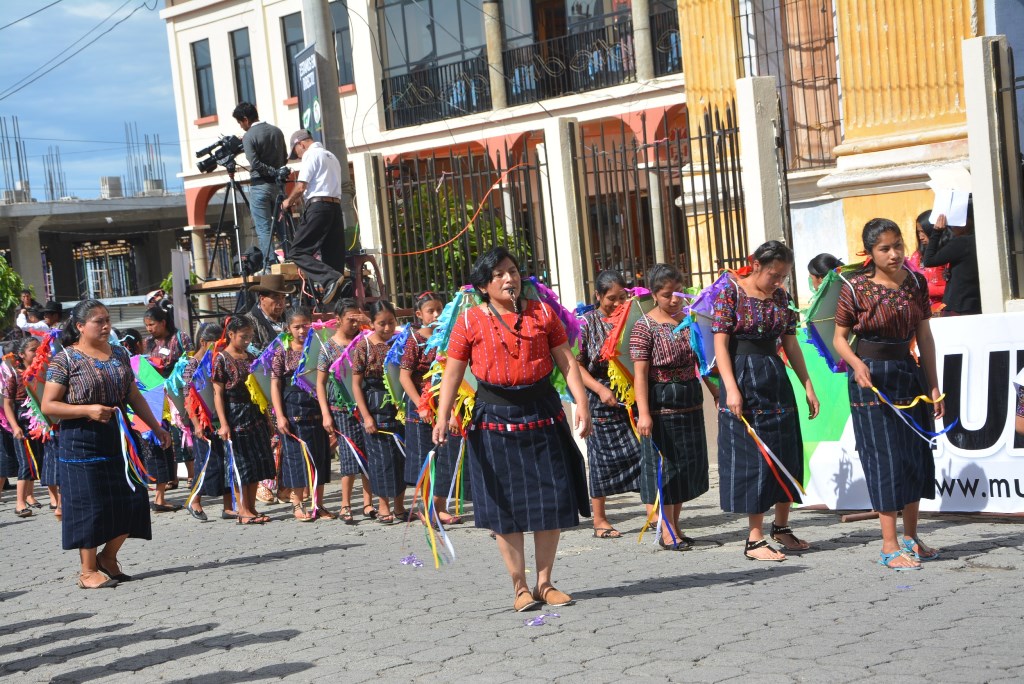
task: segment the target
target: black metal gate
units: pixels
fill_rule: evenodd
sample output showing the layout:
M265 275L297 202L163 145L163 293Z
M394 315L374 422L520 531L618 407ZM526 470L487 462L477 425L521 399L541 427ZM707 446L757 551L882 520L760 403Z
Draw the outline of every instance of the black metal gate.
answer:
M624 123L603 126L593 137L585 136L581 152L583 193L587 207L593 252L592 274L608 268L622 272L630 284L642 285L649 268L659 261L671 263L682 272L687 285L706 287L725 269L745 265L748 252L740 166L738 129L731 106L722 113L709 111L700 118L696 134L689 134L685 127L670 128L667 113L654 141L644 133L639 140ZM587 291L593 291L593 281L588 279Z
M479 254L496 245L505 245L522 260L523 269L554 287L549 266L551 257L546 238L542 182L547 182L536 153L528 147L524 152L512 152L506 148L499 153L496 169L489 153L471 150L461 155L451 151L445 156L401 158L386 167L386 207L390 227L385 237L384 262L391 300L401 309L411 308L418 294L428 290L450 296L458 287L467 282L472 265Z
M1024 92L1024 77L1016 77L1012 47L1006 46L1006 69L1000 56L998 42L991 42L993 79L998 90L995 109L996 125L1002 135L996 137L999 148L999 165L998 172L1003 198L1002 206L998 208L1003 214L1008 252L1007 264L1011 298L1018 299L1024 296L1024 174L1021 169L1024 158L1021 153L1019 99Z

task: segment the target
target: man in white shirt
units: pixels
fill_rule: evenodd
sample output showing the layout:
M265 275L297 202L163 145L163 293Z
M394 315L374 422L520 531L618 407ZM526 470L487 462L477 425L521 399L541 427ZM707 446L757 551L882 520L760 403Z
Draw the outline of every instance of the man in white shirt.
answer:
M49 300L41 307L37 309L30 309L25 311L34 311L42 320L30 322L24 311L18 314L16 321L16 325L21 329L27 332L42 335L59 326L62 315L62 304L53 300Z
M298 177L291 192L281 205L287 211L302 195L304 206L299 223L295 228L288 256L305 274L309 279L319 284L322 292L322 304L329 304L337 297L344 277L335 267L343 267L345 238L340 201L341 194L340 163L335 155L313 140L308 130L299 130L291 135L289 144L290 158L302 160ZM316 257L326 243L331 245L333 268ZM340 244L340 261L338 252Z

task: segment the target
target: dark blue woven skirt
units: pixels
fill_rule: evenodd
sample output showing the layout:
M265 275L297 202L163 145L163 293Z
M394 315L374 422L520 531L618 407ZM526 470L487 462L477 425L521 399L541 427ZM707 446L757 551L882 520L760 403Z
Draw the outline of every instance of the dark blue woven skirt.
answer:
M316 399L294 386L286 388L284 395L284 406L290 429L294 435L305 442L314 465L319 486L331 482L329 438L323 427L323 421L320 406ZM303 488L313 485L309 481L306 463L300 443L291 437L282 435L281 473L279 487L284 488Z
M43 460L43 448L41 443L35 440L28 440L28 446L31 450L31 455L27 449L25 440L21 440L13 439L18 466L17 476L19 480L25 481L38 479Z
M351 440L357 449L365 455L364 432L362 427L351 411L340 409L332 409L331 413L336 430ZM340 473L343 477L362 473L357 457L352 451L351 447L342 437L338 437L338 446Z
M226 460L223 441L215 435L209 441L194 439L193 448L195 455L195 478L203 471L203 481L199 495L219 497L228 492L226 473Z
M51 436L43 443L42 450L42 456L40 484L47 487L54 486L59 486L58 466L59 448L58 442L59 438L59 430L54 430Z
M525 399L518 405L499 405L487 403L478 395L468 438L468 452L474 504L474 525L500 534L563 529L578 526L580 515L589 516L590 512L584 461L571 435L557 393L545 379L545 387L531 386L533 399ZM480 424L521 425L551 419L556 418L555 423L531 429L515 430L481 429Z
M872 389L861 389L849 373L849 393L854 434L873 510L886 512L900 510L908 504L935 497L935 462L930 446L899 419L895 410L882 404ZM914 397L927 394L921 370L913 360L885 361L865 359L873 383L891 401L898 404L908 404ZM934 430L934 420L930 404L921 401L916 407L905 412L926 430Z
M186 445L183 432L179 427L172 425L169 430L172 438L172 447L175 463L185 463L194 461L195 456L193 447Z
M404 474L405 455L395 439L396 434L401 439L405 426L397 420L396 412L393 406L385 402L387 395L383 382L364 381L364 393L379 431L386 431L394 434L384 434L380 432L373 434L364 433L365 452L368 460L372 491L377 496L390 498L403 494L406 488Z
M734 371L743 400L743 411L754 430L797 480L803 481L803 446L795 397L783 362L777 355L737 354L733 359ZM801 500L799 492L779 471L786 488L780 484L741 421L726 409L727 394L723 387L719 402L719 427L718 448L721 508L728 512L752 514L764 513L778 503Z
M641 440L641 469L640 480L641 498L644 504L653 504L658 493L658 470L660 449L662 474L661 503L670 505L691 501L709 490L707 443L703 412L703 392L700 380L694 379L684 382L650 383L649 404L653 419L652 438Z
M269 426L266 419L251 402L237 401L228 401L226 407L227 416L231 430L231 438L235 463L242 485L257 484L263 480L276 478L276 467L271 446L271 438Z
M101 423L84 419L63 420L60 432L58 467L62 501L62 549L96 548L117 537L127 535L132 538L151 539L151 530L147 488L144 484L134 483L134 492L126 480L124 462L121 454L120 435L116 422Z
M165 484L175 480L176 466L173 448L164 449L150 439L151 432L143 435L135 434L136 440L147 472L156 484Z
M0 478L16 478L19 472L18 461L13 435L6 430L0 429Z
M625 409L621 407L611 407L604 405L592 391L586 390L594 429L586 439L590 495L595 498L628 492L638 491L641 465L640 444L635 436Z
M434 448L432 436L432 425L422 422L418 415L416 403L407 400L406 407L405 438L406 455L404 469L404 481L407 486L415 486L426 455Z

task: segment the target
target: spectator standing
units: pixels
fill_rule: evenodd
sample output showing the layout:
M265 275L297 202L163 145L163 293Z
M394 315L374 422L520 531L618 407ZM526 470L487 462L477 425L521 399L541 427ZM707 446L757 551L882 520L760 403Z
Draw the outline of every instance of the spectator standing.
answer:
M250 210L258 246L264 257L264 266L268 270L271 263L276 263L276 257L272 252L273 208L277 193L276 175L279 168L285 165L287 157L283 133L279 128L260 120L257 108L252 103L240 102L234 110L233 116L245 133L242 139L245 155L250 167Z

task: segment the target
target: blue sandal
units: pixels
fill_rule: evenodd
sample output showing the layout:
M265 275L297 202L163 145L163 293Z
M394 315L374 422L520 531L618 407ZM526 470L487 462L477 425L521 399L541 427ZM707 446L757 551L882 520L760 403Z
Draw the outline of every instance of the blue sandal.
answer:
M908 540L905 536L902 540L903 549L917 560L923 562L935 560L939 558L939 550L925 546L916 536ZM927 548L932 552L931 555L923 555L914 550L915 543L919 549Z
M878 564L896 571L917 570L921 569L921 565L904 567L898 566L892 566L891 562L900 556L913 558L913 554L909 554L904 550L902 549L898 551L890 553L881 552Z

